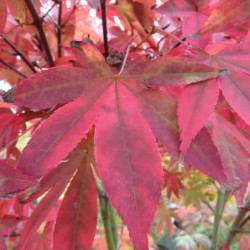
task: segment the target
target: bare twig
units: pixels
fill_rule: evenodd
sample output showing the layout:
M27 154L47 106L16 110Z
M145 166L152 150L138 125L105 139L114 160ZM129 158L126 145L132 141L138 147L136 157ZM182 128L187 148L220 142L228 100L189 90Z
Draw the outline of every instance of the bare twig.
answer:
M39 17L34 5L32 1L33 0L25 0L25 2L33 18L34 24L37 28L37 30L39 34L41 42L42 45L45 51L47 60L50 66L53 67L55 66L53 59L48 43L44 30L42 24L42 19Z
M240 209L239 207L237 216L236 216L234 221L224 243L229 247L231 244L235 236L239 231L240 233L239 229L242 230L241 227L250 219L250 215L249 215L245 218L244 218L247 213L248 213L247 209L241 208ZM246 196L246 200L244 205L246 208L249 207L250 203L250 190Z
M61 24L61 28L64 28L66 24L67 24L74 12L77 8L77 5L74 5L71 11L67 17L63 24Z
M19 55L29 68L35 73L37 72L34 67L31 63L17 47L16 49L16 46L8 39L2 34L1 36L4 40L17 54L18 55Z
M214 208L208 203L210 202L208 202L204 200L202 201L213 213L214 215L215 211Z
M103 32L104 46L105 50L104 54L105 58L107 58L109 54L108 45L107 31L107 27L106 10L106 0L100 0L101 4L102 21Z
M44 19L54 7L57 3L55 2L48 10L40 19L41 21L41 23ZM61 2L60 1L60 3L61 3Z
M121 75L121 74L123 71L125 67L128 56L130 49L130 48L132 44L129 44L126 50L126 53L123 61L122 66L119 73L118 72L118 76Z
M28 78L28 76L21 72L11 65L7 63L1 59L0 58L0 62L4 65L18 74L25 78Z

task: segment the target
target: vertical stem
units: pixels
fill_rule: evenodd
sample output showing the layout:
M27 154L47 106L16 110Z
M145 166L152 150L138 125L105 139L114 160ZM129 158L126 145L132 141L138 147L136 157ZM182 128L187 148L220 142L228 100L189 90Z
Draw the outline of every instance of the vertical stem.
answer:
M116 249L115 246L112 229L110 216L109 213L109 201L106 195L102 195L98 194L100 203L102 219L103 221L105 231L105 235L107 244L109 250L114 250Z
M112 232L113 236L114 243L115 249L118 249L118 233L116 221L115 216L115 212L113 207L110 202L111 201L108 201L109 205L108 208L110 217L111 227Z
M102 21L103 31L104 45L105 51L104 56L107 57L109 55L108 46L107 29L107 25L106 10L106 0L100 0L101 4Z
M46 54L47 60L50 66L53 67L55 66L53 59L48 43L44 30L42 25L42 21L38 15L34 5L32 1L33 0L25 0L25 2L33 18L34 23L37 28L37 30L39 34L41 41L41 43L44 49Z
M57 39L58 45L57 43L58 54L59 59L62 55L61 46L62 46L61 41L61 33L62 25L61 21L62 15L62 2L59 2L59 7L58 20L58 24Z
M217 248L218 240L218 232L220 223L226 202L227 201L230 194L230 191L227 191L223 186L219 189L218 194L217 202L216 206L214 216L213 233L212 238L211 250L215 250Z

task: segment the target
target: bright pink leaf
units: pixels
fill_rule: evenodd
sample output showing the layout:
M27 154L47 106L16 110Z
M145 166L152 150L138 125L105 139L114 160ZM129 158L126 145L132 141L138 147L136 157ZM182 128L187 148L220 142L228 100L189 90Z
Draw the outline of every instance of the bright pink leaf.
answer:
M51 249L52 245L52 240L54 225L54 221L47 221L47 222L42 232L38 231L35 235L31 241L31 244L29 244L29 248L32 249L40 250Z
M247 188L250 175L249 169L249 165L246 152L242 148L242 147L232 134L222 129L221 125L222 119L218 119L216 115L212 114L210 118L213 125L213 140L217 148L221 158L224 170L227 176L228 181L227 185L232 191L236 191L235 193L235 197L239 205L243 205L244 198L245 192Z
M223 0L219 6L214 10L208 19L208 20L203 26L200 31L200 34L212 33L217 32L223 31L231 28L232 26L236 26L242 23L247 20L250 16L250 1L248 0Z
M233 108L246 123L250 125L250 90L249 86L250 76L244 73L237 71L230 70L230 75L225 76L219 80L220 84L223 94L231 107Z
M98 173L103 183L106 192L111 202L116 209L126 225L128 226L129 232L134 244L134 249L139 250L148 249L148 244L147 235L160 197L160 193L163 183L163 174L159 152L152 133L146 123L141 116L136 113L137 109L133 104L134 103L130 93L119 83L115 83L106 97L108 101L103 109L98 121L96 128L95 141L96 144L95 151Z
M211 136L208 131L205 127L203 127L192 142L187 152L187 154L184 159L184 162L193 166L200 171L220 183L224 182L226 177L218 152L212 141Z
M17 247L15 248L18 250L26 250L31 242L30 241L34 235L41 224L52 209L62 193L75 171L82 163L84 156L83 150L77 148L67 157L67 161L62 164L67 166L67 171L64 172L62 176L58 176L58 182L50 190L42 200L37 206L33 212L31 216L25 225L24 229L22 231L20 239Z
M236 70L240 70L246 72L246 73L250 73L250 44L234 44L228 46L224 49L217 53L214 57L216 61L223 63L223 67L228 68L232 68L232 67Z
M80 166L77 173L71 183L65 195L59 211L57 216L55 228L54 233L54 243L53 245L55 250L62 250L91 249L93 242L95 234L97 221L97 197L96 192L95 181L90 164L88 161L88 154L86 154L84 160L84 164Z
M228 133L233 135L241 144L250 155L250 143L249 136L242 130L237 129L237 127L235 126L220 115L219 114L216 116L221 128L222 129Z
M37 184L36 180L32 177L24 174L19 170L14 168L6 163L2 161L0 161L0 196L3 198L8 198L8 196L12 197L12 195L24 190L24 189L35 186Z
M222 241L220 241L222 246L224 250L230 250L230 248Z
M96 74L92 73L87 70L82 68L72 67L55 67L42 72L38 73L24 81L20 84L16 90L13 95L15 104L19 106L22 106L37 110L54 107L58 104L63 104L69 102L73 100L82 94L83 94L84 89L86 93L88 90L88 85L91 83L96 83L102 79L97 79Z
M189 146L191 142L205 123L209 116L212 112L217 102L218 97L219 93L219 88L216 79L212 79L196 84L185 86L179 98L178 109L178 121L181 132L180 138L181 142L180 150L182 155L185 155Z
M122 75L123 78L135 78L137 82L146 88L154 87L158 86L177 85L185 85L217 77L220 73L224 71L201 64L193 60L182 58L184 57L179 57L163 56L165 57L160 57L154 60L138 64L134 67L128 68Z
M41 177L54 167L64 158L68 155L68 154L84 136L94 122L98 115L97 111L96 102L109 83L107 82L101 85L92 85L88 90L84 96L80 96L77 100L66 105L55 112L52 116L47 119L41 127L33 136L24 150L18 162L18 168L25 173L37 178Z

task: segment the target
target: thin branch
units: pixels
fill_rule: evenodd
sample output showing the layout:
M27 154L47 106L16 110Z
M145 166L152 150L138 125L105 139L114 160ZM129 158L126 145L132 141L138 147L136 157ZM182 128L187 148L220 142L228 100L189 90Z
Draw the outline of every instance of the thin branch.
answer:
M8 234L3 234L2 236L6 238L7 237L19 237L20 235L20 233L13 232Z
M241 223L239 226L239 228L243 227L250 219L250 213Z
M104 45L105 51L104 55L106 59L107 58L109 54L108 45L107 30L107 26L106 9L106 0L100 0L101 4L102 21L103 33Z
M122 65L122 66L119 73L118 72L118 76L121 75L121 74L123 71L125 67L127 60L130 49L130 48L132 44L129 44L129 46L127 48L124 59Z
M154 34L154 28L156 27L152 26L152 30L148 33L146 37L144 37L141 41L135 48L135 50L141 46L145 41L147 41L149 37L153 34ZM145 27L142 31L142 32L145 31L146 28Z
M61 48L62 46L61 41L62 29L62 25L61 21L62 17L62 2L59 2L59 6L58 21L57 37L57 43L58 55L59 59L62 55L62 52Z
M77 7L78 6L74 5L71 11L67 17L63 24L61 24L61 28L64 28L66 24L67 24L74 12L77 8Z
M214 215L215 211L214 208L208 203L210 202L208 202L204 200L202 201L213 213Z
M30 62L18 48L16 48L16 46L8 39L4 36L4 34L1 35L1 36L4 40L17 54L18 55L19 55L30 69L35 73L37 73L37 72L34 67Z
M42 21L40 17L39 17L34 5L32 1L33 0L25 0L25 2L33 18L33 20L39 34L41 41L41 43L44 49L46 54L47 60L50 66L53 67L55 66L53 59L48 43L44 30L42 25Z
M57 3L55 2L44 15L40 18L41 22L44 20L44 19L55 6Z
M15 72L25 78L28 78L28 76L21 72L11 65L7 63L1 59L0 58L0 63L1 63L7 67Z
M239 231L237 230L240 228L246 223L249 218L249 216L247 216L244 220L244 218L248 211L246 209L240 208L239 207L237 216L236 216L234 221L224 243L229 247L231 244L235 236ZM246 200L244 205L246 208L250 206L250 190L246 196Z

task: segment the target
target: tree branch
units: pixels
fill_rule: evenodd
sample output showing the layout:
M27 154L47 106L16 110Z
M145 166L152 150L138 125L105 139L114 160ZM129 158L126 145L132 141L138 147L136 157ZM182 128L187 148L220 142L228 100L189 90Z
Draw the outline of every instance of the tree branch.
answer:
M244 220L244 218L248 211L246 210L248 209L239 208L238 211L238 213L232 225L224 243L229 247L231 244L235 236L239 231L239 230L247 221L250 217L248 215ZM246 197L245 207L249 207L250 205L250 191L249 191Z
M18 55L19 55L30 69L35 73L37 73L37 72L34 67L31 63L24 55L20 50L16 48L14 44L3 35L5 34L3 34L1 35L4 40L17 54Z
M47 60L50 66L53 67L55 66L53 59L48 43L44 30L42 24L42 20L38 15L34 5L32 1L33 0L25 0L25 2L33 18L34 24L37 28L37 30L39 34L41 41L41 43L45 51Z
M101 4L102 21L103 31L104 46L105 50L104 54L105 58L109 55L108 45L107 30L107 26L106 9L106 0L100 0Z
M44 20L44 19L54 7L57 3L55 2L44 15L40 18L41 22Z
M64 28L65 26L68 22L71 17L76 9L77 8L76 5L74 5L70 13L67 17L63 24L61 24L61 28Z
M1 59L0 58L0 62L4 65L7 66L7 67L15 72L25 78L28 78L28 76L18 70L11 65L5 62Z

